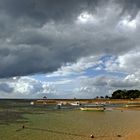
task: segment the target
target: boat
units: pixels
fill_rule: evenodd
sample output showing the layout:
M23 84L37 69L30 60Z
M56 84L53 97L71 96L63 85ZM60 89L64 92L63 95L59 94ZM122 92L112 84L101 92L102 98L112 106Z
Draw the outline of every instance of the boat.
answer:
M56 105L57 109L61 109L62 105L63 107L63 102L60 102Z
M93 105L95 106L88 105L90 106L85 106L80 108L80 110L85 111L97 111L101 112L105 111L105 107L101 105Z
M84 107L79 108L83 111L101 111L101 112L105 110L105 108L95 108L89 107L91 108L85 107Z
M30 105L34 105L35 104L32 100L30 103Z
M69 103L71 104L69 105L76 106L80 106L82 104L78 101L76 102Z
M140 104L126 104L125 107L140 107Z

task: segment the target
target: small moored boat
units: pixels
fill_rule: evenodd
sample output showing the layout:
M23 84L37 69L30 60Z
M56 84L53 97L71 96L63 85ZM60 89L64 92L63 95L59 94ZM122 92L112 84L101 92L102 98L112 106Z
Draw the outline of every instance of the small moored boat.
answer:
M104 106L100 106L96 105L94 106L85 106L80 108L80 110L85 111L99 111L100 112L105 111L105 107Z
M80 109L83 111L101 111L101 112L105 110L105 108L93 108L81 107Z
M75 106L80 106L82 104L78 101L76 102L71 102L70 105Z

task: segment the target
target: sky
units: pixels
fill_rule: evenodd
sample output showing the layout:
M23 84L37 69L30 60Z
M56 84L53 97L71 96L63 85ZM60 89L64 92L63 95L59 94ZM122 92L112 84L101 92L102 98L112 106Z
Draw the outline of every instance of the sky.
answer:
M0 98L41 98L46 95L49 98L94 98L97 96L111 95L116 89L136 89L140 90L140 10L140 0L58 0L0 0Z

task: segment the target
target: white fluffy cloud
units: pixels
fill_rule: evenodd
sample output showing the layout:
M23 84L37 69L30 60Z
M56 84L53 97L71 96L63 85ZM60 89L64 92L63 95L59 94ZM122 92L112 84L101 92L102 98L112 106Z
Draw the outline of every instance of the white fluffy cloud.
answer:
M128 73L134 73L138 71L139 71L140 67L140 51L139 46L138 48L128 52L126 54L120 55L116 57L110 57L112 58L108 60L105 64L106 70L113 71L120 71Z
M4 97L9 98L42 98L43 96L43 94L47 96L47 94L54 94L54 87L51 83L47 82L42 82L38 80L36 80L33 78L27 76L25 77L17 77L19 78L14 77L12 80L12 78L7 80L8 79L4 79L0 80L0 88L1 98L6 98Z
M78 59L76 63L68 63L65 65L61 67L61 68L54 72L50 74L47 74L46 77L56 77L63 76L76 75L78 74L79 75L85 72L85 70L88 70L86 69L91 68L99 64L100 64L99 58L101 57L99 56L88 56L90 57L85 57L79 59L79 61Z
M140 72L137 72L133 74L128 74L128 75L122 78L121 78L117 76L105 75L101 75L92 77L86 76L78 76L73 78L71 77L59 78L59 80L52 80L52 82L42 81L40 81L30 77L26 77L16 78L7 81L6 79L1 80L0 85L1 93L1 97L5 97L16 98L14 97L23 98L43 98L41 97L46 96L49 98L75 98L73 97L80 98L93 98L97 96L100 96L111 95L114 90L121 89L139 89L140 83Z

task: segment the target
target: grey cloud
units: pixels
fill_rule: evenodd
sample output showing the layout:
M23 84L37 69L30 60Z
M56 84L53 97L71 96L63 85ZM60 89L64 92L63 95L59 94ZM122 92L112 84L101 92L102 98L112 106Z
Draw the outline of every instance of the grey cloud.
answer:
M88 85L92 87L93 86L94 87L95 86L101 88L103 86L107 86L108 84L108 82L110 78L109 78L105 76L98 76L94 78L87 78L83 80L82 84L88 86Z
M0 83L0 91L8 93L14 92L12 91L15 90L6 83Z
M107 77L101 76L99 77L97 77L94 82L94 85L97 86L107 86L108 82L108 81Z
M106 15L103 8L108 5L111 1L105 2L102 0L97 0L93 2L92 0L70 0L72 1L60 0L59 2L56 0L42 0L38 1L28 0L0 0L0 26L3 28L0 28L0 44L0 77L5 77L20 76L38 73L44 73L51 72L55 71L63 65L68 62L76 62L78 58L84 57L89 55L116 54L125 53L130 50L135 48L139 43L139 40L131 37L136 35L135 34L121 33L115 30L115 25L119 22L120 18L120 14L112 11L111 15ZM92 24L78 25L75 23L79 14L84 11L88 11L95 15L99 20L99 24ZM129 7L124 0L123 2L123 7L128 10L126 7ZM139 1L135 1L134 5L135 4ZM115 2L111 4L116 4ZM106 20L103 18L106 17Z
M130 14L132 19L136 16L139 11L140 5L140 1L138 0L120 0L117 2L121 3L121 4L123 7L122 15L124 13L129 13Z
M110 84L111 87L118 88L131 88L135 87L140 84L139 82L134 82L136 81L132 82L134 81L129 81L115 80L117 81L112 81Z
M7 76L6 75L10 77L11 76L24 75L33 73L44 72L48 70L49 71L53 71L57 69L55 68L60 67L57 64L57 62L54 62L52 65L50 62L52 58L53 57L49 57L51 52L47 52L47 50L34 47L35 48L26 48L22 47L22 49L17 49L16 51L12 52L7 56L6 56L1 59L1 63L0 63L2 67L1 66L0 72L1 77ZM46 58L44 57L47 56Z
M93 85L97 87L98 86L99 86L103 87L101 86L105 87L105 86L109 88L131 88L139 86L140 82L140 81L131 80L133 79L129 78L127 81L124 77L124 79L120 79L119 77L107 76L98 76L100 77L96 77L96 78L91 80L93 84Z
M69 1L63 0L56 1L58 0L39 0L41 1L33 0L23 0L25 1L19 0L2 0L0 1L1 9L3 10L14 17L18 18L22 16L24 17L28 16L26 17L32 18L36 20L42 20L46 21L51 19L56 20L60 20L62 21L65 17L67 20L72 18L74 15L78 14L82 11L84 10L91 11L96 10L96 7L101 5L104 4L109 4L107 3L112 1L108 0L106 2L103 0L80 0L73 0ZM129 10L130 12L132 8L133 10L140 7L140 3L139 0L121 0L117 2L122 5L124 10Z
M73 0L69 1L63 0L58 1L56 0L39 0L41 1L33 0L23 0L25 1L19 0L1 0L0 5L1 3L1 10L9 14L15 18L19 18L22 17L26 18L27 16L30 20L30 18L38 22L42 23L48 21L48 20L63 21L64 18L68 20L75 16L75 15L80 13L83 9L83 8L91 6L91 3L93 7L94 5L96 3L89 0L88 1L80 0ZM96 2L97 4L97 1Z
M81 85L77 86L75 92L76 90L76 95L74 96L85 97L83 98L87 97L87 93L89 98L94 97L102 95L104 96L107 95L111 95L113 92L114 91L118 89L139 89L140 81L138 80L134 80L135 78L133 77L134 79L130 76L120 79L120 78L116 76L107 75L105 76L98 76L91 78L92 77L88 78L88 77L80 79L80 82L75 80L73 81L76 83L81 83L79 84Z
M51 38L48 36L46 36L38 32L34 31L27 31L19 34L21 35L19 36L14 36L12 40L12 43L16 45L21 44L31 45L35 45L48 46L48 49L51 44Z

